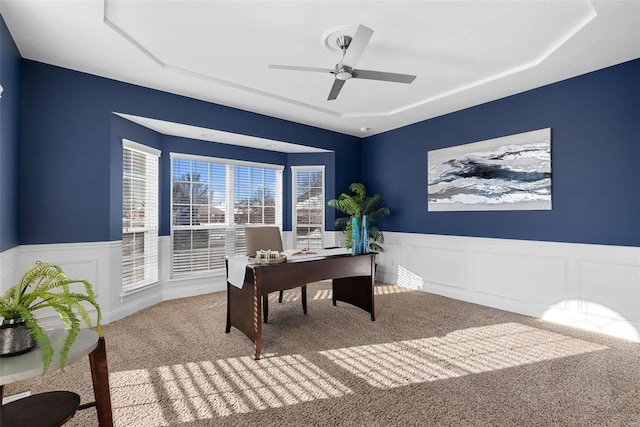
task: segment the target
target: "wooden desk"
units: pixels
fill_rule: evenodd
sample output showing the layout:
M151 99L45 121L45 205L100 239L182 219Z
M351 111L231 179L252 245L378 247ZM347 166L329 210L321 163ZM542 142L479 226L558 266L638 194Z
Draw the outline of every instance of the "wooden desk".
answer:
M98 419L100 427L109 427L113 426L105 345L104 338L100 338L95 331L87 329L81 329L75 341L69 351L66 363L68 365L88 355L90 364ZM2 398L4 385L14 382L42 375L42 349L38 347L26 353L15 356L2 358L0 362L0 402ZM61 329L47 331L54 350L54 357L50 369L57 369L59 365L59 351L63 344L67 334L67 330ZM24 399L43 399L41 395L34 395ZM93 406L94 404L80 405L80 409ZM2 415L2 410L0 405L0 418Z
M359 255L337 255L322 257L289 259L286 263L269 265L255 264L247 264L244 283L241 289L227 282L227 314L226 333L230 332L232 325L241 331L255 343L255 360L260 358L262 343L262 298L267 298L269 293L301 286L305 284L332 278L333 306L338 301L350 303L370 313L372 321L375 321L374 296L375 270L375 253Z

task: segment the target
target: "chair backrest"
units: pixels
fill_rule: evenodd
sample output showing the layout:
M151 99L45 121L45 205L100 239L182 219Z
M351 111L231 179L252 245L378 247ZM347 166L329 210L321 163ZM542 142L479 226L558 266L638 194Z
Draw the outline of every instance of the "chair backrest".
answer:
M282 240L279 227L270 226L260 226L258 227L246 227L245 232L247 255L254 256L258 250L275 250L281 252L283 249Z

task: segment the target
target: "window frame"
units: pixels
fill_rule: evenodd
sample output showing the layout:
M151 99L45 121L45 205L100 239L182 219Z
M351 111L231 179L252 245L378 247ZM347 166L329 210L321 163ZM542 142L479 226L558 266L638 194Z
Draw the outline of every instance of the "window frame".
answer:
M175 271L174 256L175 231L182 230L222 230L225 237L225 256L230 256L240 253L244 254L246 250L244 244L244 226L259 225L255 223L235 224L235 167L239 166L274 170L276 172L275 195L275 225L282 229L283 193L283 177L284 165L279 165L213 157L175 152L170 152L170 251L169 255L170 263L169 271L171 279L181 279L194 276L215 274L224 270L224 266L216 268L192 271ZM193 162L200 162L221 164L225 165L225 218L224 222L205 225L174 225L174 160L183 160ZM233 243L226 241L229 237L233 237Z
M123 152L122 157L122 212L122 248L121 265L122 295L126 295L159 282L159 174L159 161L162 151L127 139L122 139ZM133 179L133 176L125 177L125 158L126 150L133 151L145 156L145 169L152 165L153 169L151 177L152 183L147 182L150 177L149 172L145 173L145 227L125 227L124 218L125 213L124 198L125 178ZM144 256L144 270L143 279L125 284L124 255L124 245L125 235L144 233L144 242L143 246Z
M322 207L321 216L322 222L319 224L302 224L305 226L319 226L321 235L320 238L320 248L324 247L325 233L325 214L326 209L325 205L326 199L326 180L325 165L301 165L299 166L291 166L291 178L292 196L291 200L292 214L292 224L293 244L295 249L304 249L309 248L308 244L305 248L298 247L298 237L297 233L298 223L297 195L298 185L297 176L299 172L321 172L322 176Z

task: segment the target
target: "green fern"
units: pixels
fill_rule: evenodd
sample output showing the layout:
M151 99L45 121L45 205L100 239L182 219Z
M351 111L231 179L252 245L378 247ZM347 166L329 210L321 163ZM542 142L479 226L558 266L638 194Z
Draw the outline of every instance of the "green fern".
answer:
M342 193L337 199L328 200L328 205L349 216L344 217L340 217L335 220L335 225L337 229L342 229L346 236L346 248L352 248L352 218L357 217L360 224L363 215L367 215L369 223L369 244L370 250L377 252L383 252L384 237L382 233L374 224L382 217L390 214L390 210L385 207L380 207L383 198L378 194L368 197L366 193L366 188L364 184L360 183L352 183L349 188L353 194Z
M95 328L98 335L102 337L102 330L101 326L102 314L99 306L96 301L95 294L90 283L85 280L73 280L68 278L59 266L47 263L37 262L36 266L24 273L18 283L6 291L4 295L0 297L0 317L7 319L22 319L27 327L30 334L42 349L43 353L43 374L49 369L53 359L53 348L48 337L38 323L38 319L32 313L37 310L49 307L53 309L68 328L68 333L60 352L60 368L64 369L69 350L78 335L82 322L92 328L92 323L86 308L82 303L88 303L96 309L97 316ZM82 283L85 293L72 292L69 286Z

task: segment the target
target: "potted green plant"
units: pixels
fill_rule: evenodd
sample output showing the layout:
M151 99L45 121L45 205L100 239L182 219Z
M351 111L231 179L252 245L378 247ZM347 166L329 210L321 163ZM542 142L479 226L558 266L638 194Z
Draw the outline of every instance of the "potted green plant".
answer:
M328 200L328 205L348 215L347 217L340 217L335 220L335 226L346 234L346 248L352 248L352 218L357 217L360 224L363 215L367 215L369 224L368 231L369 246L370 250L377 252L383 252L384 235L375 225L376 221L382 217L389 214L390 210L385 207L380 207L382 200L381 195L376 193L372 196L367 196L365 184L360 183L352 183L349 188L353 194L342 193L337 199Z
M68 353L79 332L82 320L88 327L92 327L92 323L84 303L94 306L97 312L96 329L97 334L102 337L101 322L101 310L96 300L92 285L85 280L79 280L69 279L59 266L47 263L37 262L35 266L26 272L17 284L8 289L0 298L0 315L3 319L0 331L0 340L12 339L25 342L32 347L37 343L43 350L43 373L47 371L53 360L53 348L48 336L39 324L33 312L49 307L55 311L68 328L68 334L60 351L60 368L64 368ZM21 328L27 332L30 337L18 338L16 328ZM77 284L83 285L84 293L70 287ZM18 353L27 351L31 348L18 348ZM2 356L8 356L13 354L9 353Z

